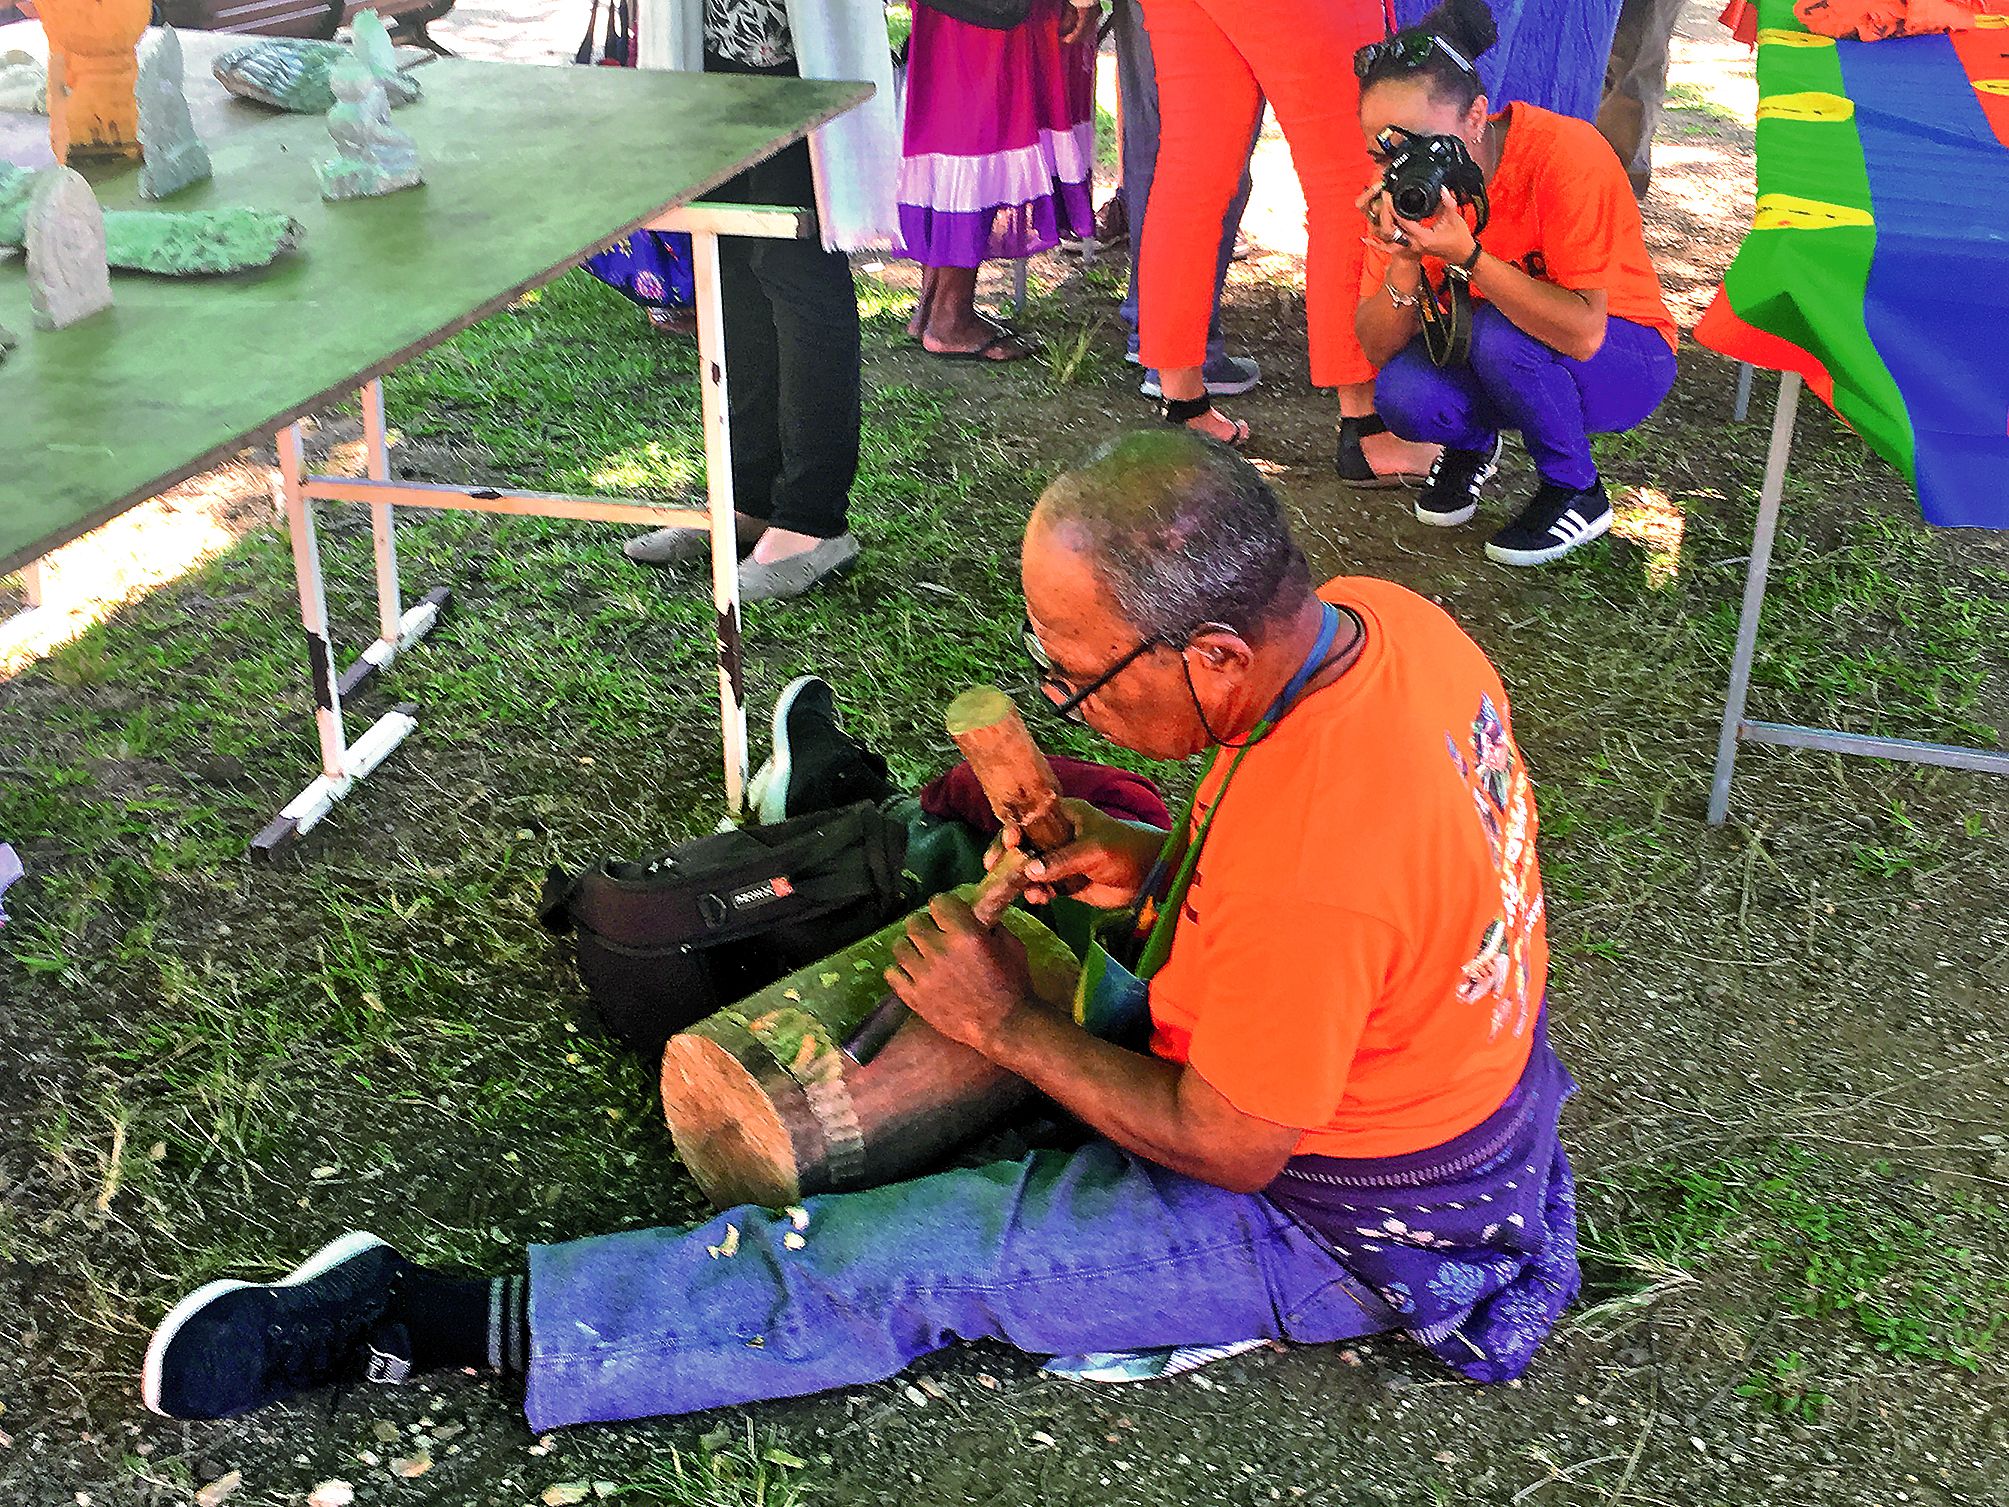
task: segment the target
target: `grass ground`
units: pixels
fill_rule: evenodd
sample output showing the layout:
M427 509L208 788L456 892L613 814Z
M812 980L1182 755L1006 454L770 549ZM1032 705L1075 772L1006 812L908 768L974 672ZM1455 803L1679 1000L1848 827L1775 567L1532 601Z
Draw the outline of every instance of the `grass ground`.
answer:
M659 847L707 828L717 813L709 606L701 585L630 568L608 528L443 517L403 526L407 582L452 584L458 606L357 710L418 701L421 732L285 866L249 868L242 845L313 765L284 540L268 527L0 687L0 830L28 860L0 949L0 1502L167 1505L236 1470L233 1503L278 1507L339 1476L367 1503L518 1504L606 1492L632 1503L852 1502L1997 1503L2009 1492L2009 1223L2003 967L2009 960L2009 796L1979 777L1764 750L1747 754L1728 828L1700 820L1765 429L1726 420L1730 369L1691 345L1671 404L1601 455L1622 515L1611 542L1535 576L1487 567L1472 534L1416 530L1397 501L1341 489L1329 473L1330 415L1303 394L1301 301L1280 258L1240 273L1229 322L1270 378L1241 408L1320 568L1385 574L1445 601L1501 664L1541 792L1559 1046L1583 1085L1565 1125L1583 1183L1589 1293L1525 1383L1488 1392L1453 1384L1398 1342L1251 1356L1161 1387L1081 1391L987 1346L943 1355L903 1380L818 1399L534 1441L505 1400L463 1383L327 1398L221 1426L168 1426L139 1411L132 1383L146 1331L174 1295L220 1270L275 1271L337 1229L365 1225L433 1261L493 1268L530 1241L679 1220L698 1211L639 1071L571 1023L577 984L531 912L545 865ZM866 279L871 397L857 520L869 549L860 572L819 598L749 612L749 675L757 703L810 667L849 690L855 725L912 780L950 757L934 712L965 681L1019 673L1014 543L1041 480L1114 426L1141 420L1108 318L1109 273L1045 266L1033 315L1050 355L1005 371L940 368L900 340L898 289ZM1758 715L1994 743L2009 723L2009 552L1990 537L1925 532L1897 481L1821 410L1804 413L1754 696ZM417 475L677 496L698 477L692 357L578 277L481 326L392 382L401 466ZM1680 169L1656 191L1655 244L1689 310L1736 232L1709 185L1749 137L1694 109ZM369 628L367 527L330 518L332 611L350 644ZM1047 727L1053 745L1108 756L1085 736ZM353 429L337 415L319 438L340 457Z

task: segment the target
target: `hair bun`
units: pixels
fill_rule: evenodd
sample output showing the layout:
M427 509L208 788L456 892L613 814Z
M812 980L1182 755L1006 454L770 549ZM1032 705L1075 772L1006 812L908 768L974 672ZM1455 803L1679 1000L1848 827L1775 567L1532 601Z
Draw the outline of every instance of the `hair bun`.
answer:
M1443 0L1415 24L1413 30L1438 36L1470 61L1474 62L1493 47L1498 39L1497 27L1492 13L1484 0Z

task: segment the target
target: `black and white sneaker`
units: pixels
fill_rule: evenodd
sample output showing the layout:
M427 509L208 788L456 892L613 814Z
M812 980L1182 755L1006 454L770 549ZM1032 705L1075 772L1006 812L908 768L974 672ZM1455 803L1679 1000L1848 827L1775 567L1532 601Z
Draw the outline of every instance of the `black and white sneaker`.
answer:
M1515 566L1532 566L1555 561L1606 533L1613 523L1613 513L1600 480L1581 490L1544 481L1520 516L1488 540L1484 553L1495 562Z
M1485 483L1495 476L1504 447L1504 435L1497 435L1489 450L1441 449L1426 475L1413 509L1418 522L1438 527L1456 527L1469 521L1476 513L1479 494Z
M896 793L883 758L844 732L833 688L819 676L807 675L792 680L777 700L772 717L773 752L754 777L747 794L758 823L771 824L796 816L842 807L866 800L880 801Z
M159 1324L146 1351L142 1380L144 1405L159 1415L191 1420L223 1418L278 1403L309 1390L341 1382L402 1383L412 1372L412 1345L403 1325L387 1317L399 1278L414 1267L375 1235L355 1231L328 1244L279 1281L263 1284L224 1279L209 1283L178 1303Z

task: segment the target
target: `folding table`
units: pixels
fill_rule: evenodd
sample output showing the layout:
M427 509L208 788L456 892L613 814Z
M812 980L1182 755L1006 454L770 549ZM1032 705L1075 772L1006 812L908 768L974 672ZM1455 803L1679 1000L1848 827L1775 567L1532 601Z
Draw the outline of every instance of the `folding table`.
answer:
M418 142L428 177L422 189L332 205L320 200L311 164L331 151L322 117L276 114L225 96L208 65L229 37L185 37L188 97L215 160L215 179L160 206L143 205L131 164L86 172L106 207L204 208L236 204L291 213L306 229L300 248L261 273L185 281L114 274L115 308L61 332L33 330L22 259L0 260L0 321L23 339L0 367L0 575L32 566L42 555L276 430L279 488L293 547L320 746L321 772L253 842L266 853L310 829L414 729L415 708L396 708L351 742L343 725L341 697L428 631L445 599L438 591L407 607L401 597L392 509L424 507L704 528L711 532L725 789L730 812L743 804L747 757L717 244L719 234L801 235L806 217L795 211L689 203L869 96L866 84L441 60L422 68L423 98L393 116ZM706 509L391 480L381 377L641 227L690 230L695 245L708 501ZM330 639L315 523L316 501L367 503L373 516L379 637L343 672ZM367 474L350 479L305 475L299 420L361 389ZM47 161L46 121L0 113L0 155L29 166Z

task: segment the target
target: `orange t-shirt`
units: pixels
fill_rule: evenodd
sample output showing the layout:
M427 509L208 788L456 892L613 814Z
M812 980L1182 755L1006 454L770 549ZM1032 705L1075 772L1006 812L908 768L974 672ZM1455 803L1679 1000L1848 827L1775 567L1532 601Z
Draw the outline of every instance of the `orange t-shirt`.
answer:
M1296 1152L1345 1157L1388 1156L1432 1148L1477 1125L1502 1104L1524 1071L1546 985L1547 953L1532 788L1514 741L1502 682L1482 652L1442 609L1402 587L1374 578L1339 578L1320 594L1359 613L1368 633L1360 659L1336 682L1306 697L1242 760L1203 848L1168 960L1149 985L1155 1054L1190 1066L1241 1112L1305 1131ZM1235 753L1224 749L1201 790L1194 823L1212 806Z
M1675 348L1678 334L1645 243L1642 218L1624 169L1609 144L1591 123L1516 101L1495 117L1508 123L1500 163L1488 187L1490 221L1478 238L1490 255L1516 264L1529 275L1573 291L1605 290L1608 314L1656 329ZM1380 296L1391 253L1378 244L1369 244L1362 297ZM1441 286L1444 264L1425 257L1426 268ZM1475 283L1474 297L1485 296Z

